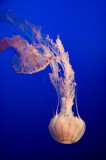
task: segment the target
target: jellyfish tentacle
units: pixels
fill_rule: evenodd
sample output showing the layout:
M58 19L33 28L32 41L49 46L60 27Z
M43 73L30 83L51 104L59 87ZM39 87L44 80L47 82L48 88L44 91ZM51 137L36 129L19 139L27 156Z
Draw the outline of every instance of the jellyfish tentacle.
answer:
M10 23L11 24L15 26L20 29L23 33L25 33L32 42L33 43L35 43L38 39L38 41L42 39L41 33L40 31L40 27L38 27L33 24L27 20L22 18L17 17L16 15L12 10L8 9L4 9L0 11L0 22Z
M77 98L77 92L76 90L75 99L75 103L77 115L80 119L80 117L78 109Z

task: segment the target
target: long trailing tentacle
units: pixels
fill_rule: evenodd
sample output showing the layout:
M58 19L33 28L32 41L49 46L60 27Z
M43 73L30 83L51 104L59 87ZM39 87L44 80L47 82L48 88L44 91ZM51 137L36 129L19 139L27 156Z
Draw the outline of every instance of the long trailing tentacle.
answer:
M16 15L12 10L8 9L4 9L0 11L0 22L10 23L11 24L15 26L21 30L31 41L34 45L36 43L34 42L40 41L42 40L42 36L41 34L40 27L34 25L34 24L27 20L16 16Z

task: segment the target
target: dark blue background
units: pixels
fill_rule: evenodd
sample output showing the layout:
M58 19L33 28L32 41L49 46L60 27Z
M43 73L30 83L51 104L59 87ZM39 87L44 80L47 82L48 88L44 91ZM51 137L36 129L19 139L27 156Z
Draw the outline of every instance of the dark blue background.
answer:
M79 160L77 159L85 160L87 159L102 160L106 159L105 154L105 146L106 140L105 136L106 132L105 127L106 127L105 122L106 111L105 104L105 72L106 46L105 42L106 30L106 2L102 0L28 0L2 0L0 3L0 9L7 8L11 9L19 16L27 19L38 25L42 26L43 33L47 33L55 40L58 33L65 47L65 50L69 52L72 66L75 72L75 76L77 85L79 113L86 123L87 126L85 134L79 142L71 145L63 145L54 141L51 137L48 130L48 125L53 115L53 112L56 108L57 102L57 98L55 90L50 82L48 74L52 70L48 67L43 71L32 75L16 74L10 63L11 62L12 54L10 51L6 51L0 55L0 148L0 160L39 160L43 159L56 160ZM15 31L12 26L0 24L0 36L7 35Z

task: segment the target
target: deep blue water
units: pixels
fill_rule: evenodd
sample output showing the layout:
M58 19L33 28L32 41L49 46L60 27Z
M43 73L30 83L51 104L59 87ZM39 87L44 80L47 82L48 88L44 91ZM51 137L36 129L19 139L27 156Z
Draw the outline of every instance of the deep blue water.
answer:
M59 34L65 48L65 50L69 52L71 63L75 72L75 76L77 85L77 93L79 112L87 127L84 135L79 142L71 145L63 145L54 141L51 137L48 130L48 125L53 115L53 109L56 110L57 98L55 90L50 82L48 74L51 72L49 65L45 70L35 74L31 75L17 74L12 67L11 64L12 53L8 50L0 54L0 160L40 160L44 159L57 160L77 160L79 159L84 160L88 159L101 160L106 160L105 153L106 134L105 115L106 111L105 104L105 79L106 81L105 72L106 46L105 42L106 30L106 4L105 0L50 0L28 0L30 1L23 0L19 1L15 0L0 0L0 9L7 8L11 9L20 17L25 18L42 27L42 32L49 34L51 38L56 39L56 35ZM15 29L8 25L0 24L0 36L11 34Z

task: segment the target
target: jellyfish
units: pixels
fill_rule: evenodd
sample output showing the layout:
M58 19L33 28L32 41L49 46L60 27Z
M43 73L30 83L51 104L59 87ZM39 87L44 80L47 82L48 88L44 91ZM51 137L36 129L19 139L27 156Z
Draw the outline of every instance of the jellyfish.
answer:
M35 26L35 25L28 21L24 19L17 17L14 12L8 9L5 9L0 12L0 22L8 23L15 26L21 30L30 41L32 43L30 43L23 37L19 35L13 35L10 37L5 37L0 39L0 52L4 51L6 49L11 49L14 53L14 55L12 59L12 65L16 72L20 73L31 74L45 69L49 64L52 58L52 56L51 52L49 48L45 43L45 41L42 37L40 29L40 27Z
M56 55L52 60L51 63L52 73L49 74L51 82L55 88L57 92L59 103L61 108L60 109L60 113L58 113L58 105L57 108L56 114L51 120L49 126L49 130L52 137L57 141L64 144L71 144L76 142L80 140L80 139L83 135L85 131L86 126L84 121L81 118L78 112L78 109L77 104L76 102L77 116L74 116L74 114L72 110L72 107L74 103L75 93L75 88L76 84L74 76L74 72L70 63L69 62L69 56L68 52L65 52L64 48L61 41L59 37L58 37L56 41L56 45L54 42L49 39L50 43L51 43L51 47ZM62 71L60 70L63 70L63 76L62 73L61 74ZM60 65L61 67L58 66Z
M42 44L43 45L35 45L37 46L28 43L27 41L20 36L18 35L19 36L14 36L10 38L6 37L0 40L0 50L1 52L5 50L6 48L10 48L10 46L12 50L15 49L14 52L15 53L12 59L12 65L16 72L21 73L30 74L43 70L47 67L50 62L52 58L52 55L48 47L46 47ZM40 50L41 49L43 50Z
M57 106L56 113L51 120L48 127L50 133L54 140L63 144L71 144L76 142L80 140L84 133L86 128L86 124L85 123L80 116L78 111L77 100L75 94L75 90L76 84L75 80L74 71L71 66L68 52L65 52L65 50L59 36L57 37L56 42L52 42L54 41L47 35L45 38L41 33L40 27L36 26L27 20L20 18L15 15L15 13L8 9L5 9L0 12L0 22L7 23L9 23L17 28L22 31L25 36L26 37L19 35L14 35L14 34L10 37L4 37L0 39L0 52L4 51L5 49L9 49L13 51L14 55L12 59L12 65L16 72L21 73L28 74L32 74L40 71L45 69L49 64L52 72L50 73L49 74L50 80L52 84L56 90L58 98L58 104ZM75 116L73 111L74 101L75 100L77 115Z

